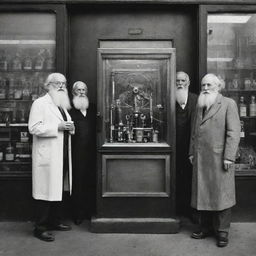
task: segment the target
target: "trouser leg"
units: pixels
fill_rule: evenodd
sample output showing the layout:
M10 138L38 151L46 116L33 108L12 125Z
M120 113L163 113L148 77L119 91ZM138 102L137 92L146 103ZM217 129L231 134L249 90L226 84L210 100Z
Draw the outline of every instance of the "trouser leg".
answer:
M43 232L47 230L48 228L49 221L50 207L51 207L50 204L52 202L41 200L35 200L35 229L40 232Z
M202 230L203 231L205 232L213 230L212 216L212 212L210 211L200 211L199 214L200 214L199 221L200 226Z
M62 204L62 201L54 201L49 203L51 203L51 204L49 216L49 224L53 226L57 225L61 223Z
M228 232L230 228L231 218L231 208L226 209L221 211L215 211L213 217L213 223L215 231L223 231Z

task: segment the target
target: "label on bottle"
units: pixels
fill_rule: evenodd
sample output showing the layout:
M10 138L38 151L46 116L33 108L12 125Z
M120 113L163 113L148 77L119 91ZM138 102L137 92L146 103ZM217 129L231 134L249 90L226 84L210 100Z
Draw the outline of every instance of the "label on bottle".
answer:
M5 156L5 160L8 161L13 161L14 159L14 153L6 153Z
M247 115L246 106L244 105L241 106L240 104L240 110L239 108L241 118L242 117L246 117Z

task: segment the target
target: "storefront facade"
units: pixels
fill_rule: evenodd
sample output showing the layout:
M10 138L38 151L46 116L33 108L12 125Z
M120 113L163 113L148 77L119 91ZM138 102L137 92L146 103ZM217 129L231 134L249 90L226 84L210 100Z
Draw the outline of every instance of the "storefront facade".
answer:
M163 230L162 221L167 220L167 225L174 233L178 224L175 212L175 123L174 95L175 71L182 70L189 74L191 82L190 91L198 93L200 89L199 80L207 72L217 73L223 81L223 93L235 99L239 105L241 120L241 143L236 165L237 206L234 208L233 221L255 221L256 203L254 198L256 170L255 135L256 110L252 96L256 96L256 71L254 58L256 53L255 25L256 6L250 1L222 1L130 1L71 1L34 1L0 1L0 102L1 106L0 139L1 148L0 157L0 198L1 204L0 219L7 220L32 219L33 209L33 201L31 197L31 139L27 133L27 120L30 106L33 100L44 93L42 87L43 82L48 73L56 71L64 73L67 77L69 86L78 80L86 82L89 93L90 103L98 107L95 116L97 127L92 135L95 139L95 167L91 170L92 184L92 214L95 227L100 232L104 230L101 220L106 218L116 224L115 220L122 218L130 221L124 228L136 229L138 222L142 224L142 229L137 231L152 232L167 232L171 230ZM153 84L148 97L148 116L160 120L162 125L152 123L142 131L133 126L133 132L137 137L123 139L118 132L112 135L111 130L111 108L115 106L119 114L124 112L118 105L114 96L119 89L120 95L125 92L117 86L123 78L128 83ZM156 226L155 230L149 230L147 224L150 218ZM138 112L139 104L137 107L123 117L123 123L126 117ZM163 111L158 105L166 106Z

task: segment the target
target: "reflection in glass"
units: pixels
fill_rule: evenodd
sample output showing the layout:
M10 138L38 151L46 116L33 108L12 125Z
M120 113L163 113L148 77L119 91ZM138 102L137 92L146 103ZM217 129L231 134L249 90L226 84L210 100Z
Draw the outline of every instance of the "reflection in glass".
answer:
M216 73L222 82L222 93L227 96L234 99L238 105L241 122L241 140L239 150L237 154L236 165L236 170L256 170L256 105L255 101L256 91L256 14L250 13L240 14L227 13L223 14L208 14L207 33L207 73Z

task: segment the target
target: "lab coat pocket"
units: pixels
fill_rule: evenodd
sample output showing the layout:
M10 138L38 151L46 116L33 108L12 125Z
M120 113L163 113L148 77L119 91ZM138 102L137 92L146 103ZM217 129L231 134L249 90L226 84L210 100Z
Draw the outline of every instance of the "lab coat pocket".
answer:
M50 151L48 147L47 148L45 144L43 144L39 146L37 151L38 157L38 166L45 166L50 164Z

